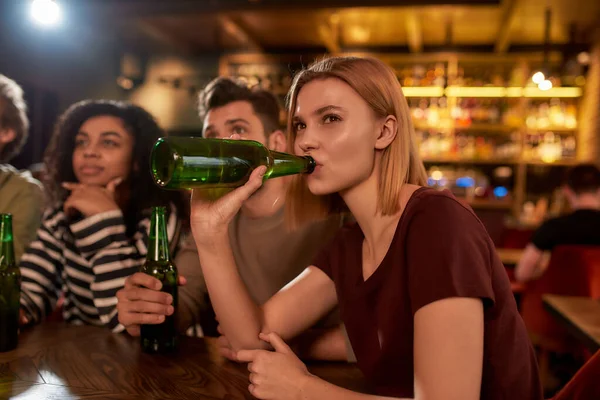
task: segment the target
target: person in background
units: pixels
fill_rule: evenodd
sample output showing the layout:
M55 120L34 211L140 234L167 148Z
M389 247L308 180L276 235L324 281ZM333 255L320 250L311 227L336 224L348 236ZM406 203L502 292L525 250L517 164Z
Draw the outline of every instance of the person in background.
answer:
M13 235L15 255L17 262L30 242L34 239L41 220L44 198L41 183L37 180L27 171L18 171L12 166L8 162L20 152L27 139L29 123L26 113L27 109L21 87L14 81L0 74L0 213L9 213L13 215Z
M533 235L531 241L527 246L515 270L515 277L518 281L523 282L538 278L543 274L547 267L551 251L558 245L585 245L600 246L600 171L594 164L581 164L570 169L567 173L563 191L572 211L567 215L549 219L540 226Z
M508 277L483 224L469 207L464 206L449 192L426 188L426 174L417 150L409 109L393 69L375 58L335 57L318 61L296 75L289 93L289 152L314 158L317 166L312 174L295 176L290 186L286 206L292 227L348 209L356 219L356 223L342 229L298 277L264 304L255 303L237 269L227 228L246 200L262 186L265 167L256 168L245 185L218 199L207 199L199 190L192 193L190 224L212 302L223 331L240 361L249 362L249 393L260 399L360 399L399 398L459 400L543 399L534 351L516 306ZM338 305L359 365L375 395L360 394L336 386L312 375L284 341L296 337Z
M22 257L20 267L22 276L21 323L37 323L54 310L58 299L63 297L62 316L69 323L105 326L115 331L124 329L118 322L116 306L116 292L123 287L125 278L136 272L145 259L151 206L166 206L169 211L167 231L172 244L178 244L179 219L182 202L179 193L163 191L153 184L149 170L149 157L152 146L163 133L151 115L142 108L125 102L88 100L74 104L60 117L45 156L47 171L45 184L52 204L45 212L37 236Z
M322 245L332 239L343 221L338 215L321 222L308 225L291 233L284 225L284 207L289 178L270 179L246 202L229 224L228 234L232 245L231 250L241 276L254 302L262 304L300 273ZM218 78L206 86L199 96L199 113L203 121L203 138L236 138L258 141L275 151L285 151L287 146L286 135L281 131L279 122L280 108L277 99L267 91L249 88L244 84L229 78ZM181 275L186 276L187 284L180 288L178 318L181 331L198 322L204 327L210 325L206 319L214 318L193 238L188 236L175 260ZM162 293L153 290L155 280L139 272L127 279L124 289L118 295L119 320L131 335L139 335L139 325L143 323L154 323L162 321L162 316L171 313ZM345 360L352 358L337 317L330 315L330 323L324 322L323 328L313 330L295 343L306 358ZM222 354L231 359L235 359L225 338L221 337L219 341Z

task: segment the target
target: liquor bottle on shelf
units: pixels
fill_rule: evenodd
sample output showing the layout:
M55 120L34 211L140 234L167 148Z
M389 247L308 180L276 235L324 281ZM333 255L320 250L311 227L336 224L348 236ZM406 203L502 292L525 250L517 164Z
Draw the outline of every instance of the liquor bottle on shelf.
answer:
M575 129L577 126L577 119L576 112L577 114L576 108L574 104L569 104L566 106L565 113L566 113L565 118L565 127L569 129Z
M443 63L437 63L434 72L435 78L433 82L433 85L441 87L444 87L446 83L445 72L445 68Z
M426 113L427 124L430 126L437 126L439 123L440 118L439 117L439 112L437 103L437 99L433 98L430 101L430 103Z
M562 157L566 159L572 159L576 157L576 140L574 136L572 135L568 135L562 143Z

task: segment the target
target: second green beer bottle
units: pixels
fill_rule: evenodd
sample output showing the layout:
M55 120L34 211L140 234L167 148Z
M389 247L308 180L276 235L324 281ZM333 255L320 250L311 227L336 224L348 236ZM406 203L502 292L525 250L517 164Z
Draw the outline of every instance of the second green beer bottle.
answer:
M149 275L161 281L162 285L161 291L168 293L173 297L173 301L172 305L176 311L169 316L166 316L164 321L160 324L141 326L141 344L143 351L150 353L162 353L174 351L177 345L176 315L178 300L178 285L177 287L178 275L177 268L170 258L168 239L165 218L165 207L154 207L152 214L149 234L147 259L139 271Z
M0 214L0 352L9 351L17 347L18 340L20 301L20 294L21 276L19 268L15 262L12 229L12 214Z
M154 146L151 156L151 170L155 183L166 189L217 188L232 188L240 186L247 182L253 170L262 165L268 167L263 179L302 173L311 173L315 167L315 161L310 157L301 157L281 152L271 151L259 142L246 140L206 139L195 137L170 137L159 139Z

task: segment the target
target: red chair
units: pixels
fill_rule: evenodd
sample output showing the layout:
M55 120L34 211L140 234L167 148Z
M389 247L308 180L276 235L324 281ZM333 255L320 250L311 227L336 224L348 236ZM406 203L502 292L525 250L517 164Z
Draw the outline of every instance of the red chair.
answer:
M561 246L554 249L547 270L539 279L527 283L525 290L522 294L520 308L521 314L530 335L533 344L539 348L539 357L540 371L543 380L549 377L549 352L562 353L569 353L577 355L582 354L582 346L568 333L569 332L544 309L542 299L542 294L552 294L570 296L580 296L596 298L600 298L600 247L580 246Z
M600 399L600 351L595 353L595 354L576 374L567 384L563 389L552 398L552 400L583 400Z
M508 248L523 249L531 242L531 239L535 231L533 229L521 228L507 228L502 232L502 236L500 240L500 247L504 248Z
M543 275L538 279L527 283L525 292L523 293L521 313L527 327L531 333L550 339L555 339L561 341L568 336L565 329L543 308L542 295L547 294L600 298L600 247L580 246L560 246L554 249L547 269Z

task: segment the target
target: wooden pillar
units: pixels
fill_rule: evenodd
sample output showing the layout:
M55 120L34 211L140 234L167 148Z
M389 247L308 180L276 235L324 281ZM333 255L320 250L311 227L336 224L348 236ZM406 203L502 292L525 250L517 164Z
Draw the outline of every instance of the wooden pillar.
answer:
M584 96L580 104L579 119L579 134L577 148L577 157L579 161L591 162L600 165L600 29L597 29L594 42L590 54L590 63L586 79L585 92Z

